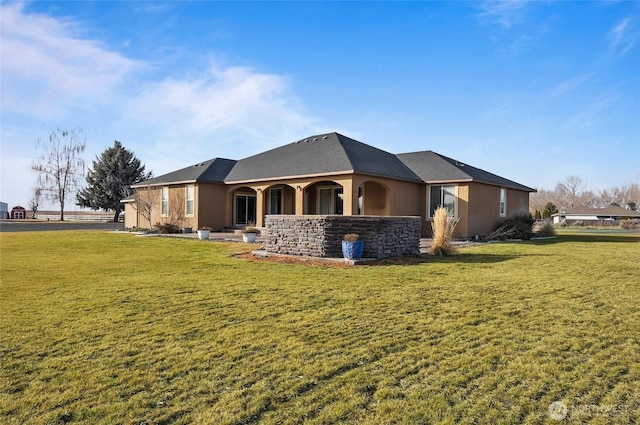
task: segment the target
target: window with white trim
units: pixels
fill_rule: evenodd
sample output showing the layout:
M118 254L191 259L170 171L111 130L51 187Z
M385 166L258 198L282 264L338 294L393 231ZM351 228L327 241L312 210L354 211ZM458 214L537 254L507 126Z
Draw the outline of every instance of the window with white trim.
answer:
M452 217L457 217L457 185L431 185L429 188L429 217L434 217L434 211L439 207L443 207L447 209Z
M506 198L507 194L506 192L506 188L500 188L500 197L499 212L501 217L505 217L506 215Z
M186 187L185 206L185 212L187 216L193 216L194 214L194 197L195 189L194 185L187 185Z
M163 216L167 216L169 212L169 189L167 186L163 186L161 190L161 215Z

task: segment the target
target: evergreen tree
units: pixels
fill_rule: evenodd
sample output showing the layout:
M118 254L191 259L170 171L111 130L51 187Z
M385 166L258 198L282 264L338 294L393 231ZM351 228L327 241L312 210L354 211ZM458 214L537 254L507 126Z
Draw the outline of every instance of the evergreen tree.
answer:
M556 205L551 202L548 202L545 206L542 215L543 218L549 218L554 214L558 213L558 209L557 209Z
M141 181L148 179L152 176L152 172L145 172L145 168L132 152L123 147L119 141L114 141L114 145L101 153L93 162L93 168L89 170L86 179L88 185L77 194L77 205L95 210L101 209L114 211L114 221L117 221L122 208L121 200L130 195L130 186Z

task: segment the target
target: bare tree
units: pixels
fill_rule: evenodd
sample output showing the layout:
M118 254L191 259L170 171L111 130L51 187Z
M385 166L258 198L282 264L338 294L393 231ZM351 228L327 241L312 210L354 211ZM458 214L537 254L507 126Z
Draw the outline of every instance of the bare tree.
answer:
M164 223L173 225L177 227L181 227L185 224L186 220L185 199L186 198L184 190L172 190L169 198L169 202L168 215L163 220Z
M38 140L37 148L45 151L32 163L32 170L38 173L38 185L46 199L60 203L60 218L64 221L64 214L65 200L78 190L80 183L84 177L84 162L80 155L84 152L86 145L86 138L82 136L82 129L62 130L58 129L50 134L47 141Z
M38 211L42 196L42 191L39 187L35 187L33 191L32 197L29 201L29 208L31 209L32 213L32 218L35 219Z
M581 200L584 190L585 184L579 176L571 175L566 179L564 183L558 183L556 187L556 191L561 200L559 207L563 209L573 208L582 204Z
M158 193L157 188L149 186L147 187L140 187L135 190L133 206L136 211L149 223L149 229L153 229L152 216L158 202Z
M538 189L537 193L530 194L530 210L533 215L536 211L545 212L545 206L549 203L556 205L559 210L563 211L570 208L578 206L584 206L598 208L603 208L611 205L615 205L632 210L637 210L640 204L640 184L634 182L629 184L600 190L596 193L590 190L585 189L585 185L579 177L575 176L569 176L565 182L557 184L555 190Z

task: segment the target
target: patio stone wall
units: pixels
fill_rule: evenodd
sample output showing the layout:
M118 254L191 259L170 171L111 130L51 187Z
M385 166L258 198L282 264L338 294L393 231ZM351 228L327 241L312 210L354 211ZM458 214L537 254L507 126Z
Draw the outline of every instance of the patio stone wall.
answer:
M385 258L418 255L421 230L421 218L410 216L351 216L329 215L267 215L265 222L265 251L273 253L306 256L334 258L342 258L341 241L346 233L358 233L361 240L365 241L363 258Z

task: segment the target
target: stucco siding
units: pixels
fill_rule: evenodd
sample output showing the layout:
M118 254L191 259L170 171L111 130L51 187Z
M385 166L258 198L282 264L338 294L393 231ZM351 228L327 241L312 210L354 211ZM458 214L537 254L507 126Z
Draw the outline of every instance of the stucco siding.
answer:
M199 184L196 188L196 203L197 227L207 226L217 231L225 228L227 189L224 184Z
M504 216L500 216L500 187L477 183L469 183L469 203L471 206L469 209L468 226L466 236L471 237L478 235L482 236L490 233L499 222L513 216L528 213L529 205L529 192L512 189L507 189L506 212Z
M529 193L512 189L507 189L507 216L510 217L517 215L528 214L529 212Z

